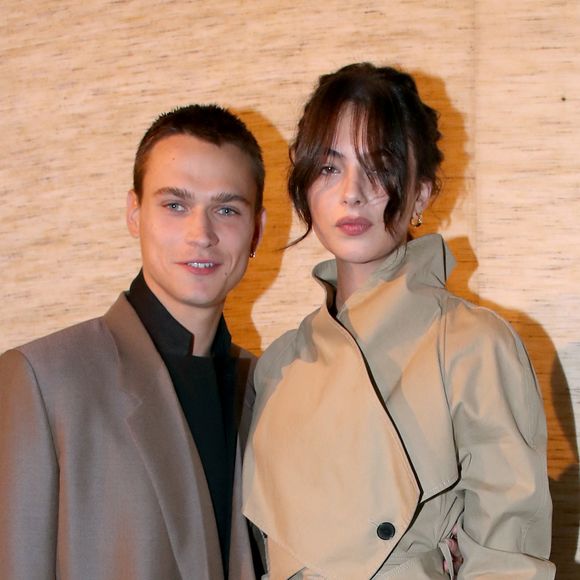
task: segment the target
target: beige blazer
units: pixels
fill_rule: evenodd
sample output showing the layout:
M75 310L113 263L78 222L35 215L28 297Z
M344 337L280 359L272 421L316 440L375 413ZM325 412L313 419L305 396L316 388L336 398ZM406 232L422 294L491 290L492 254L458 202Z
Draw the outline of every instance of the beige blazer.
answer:
M0 359L0 579L5 580L218 580L223 578L218 537L209 492L200 460L166 368L133 308L122 295L104 317L89 321L5 353ZM229 579L254 579L246 522L241 514L240 455L238 446L233 506ZM241 389L251 363L248 353L241 354L238 365Z
M334 262L322 263L314 273L327 292L327 303L271 346L259 361L255 375L256 405L244 467L244 512L267 536L270 579L317 578L360 580L375 578L435 579L444 577L443 560L451 561L445 542L455 526L464 561L459 579L550 579L555 573L550 561L551 507L546 469L546 427L540 393L524 347L511 328L494 313L461 300L443 288L454 260L439 236L425 236L391 254L365 286L352 295L334 320L327 308L333 301L336 272Z

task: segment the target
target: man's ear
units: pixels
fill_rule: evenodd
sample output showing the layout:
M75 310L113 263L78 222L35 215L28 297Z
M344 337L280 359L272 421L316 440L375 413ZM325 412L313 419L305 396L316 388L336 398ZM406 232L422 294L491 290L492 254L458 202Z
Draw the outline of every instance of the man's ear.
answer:
M432 191L432 184L428 182L421 182L417 198L415 202L413 215L418 214L422 214L428 206L431 197Z
M137 195L134 190L130 190L127 195L126 208L126 221L129 232L133 237L138 238L140 233L140 212L141 206Z
M251 251L253 254L256 250L263 236L266 224L266 209L262 208L259 213L255 217L255 222L253 239L252 240Z

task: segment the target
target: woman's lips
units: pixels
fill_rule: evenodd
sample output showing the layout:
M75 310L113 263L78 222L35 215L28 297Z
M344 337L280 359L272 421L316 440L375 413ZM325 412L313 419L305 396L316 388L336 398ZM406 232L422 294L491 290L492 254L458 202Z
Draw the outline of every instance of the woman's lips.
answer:
M372 225L372 224L368 219L360 217L346 217L342 218L336 222L336 226L340 231L349 236L357 236L365 233Z

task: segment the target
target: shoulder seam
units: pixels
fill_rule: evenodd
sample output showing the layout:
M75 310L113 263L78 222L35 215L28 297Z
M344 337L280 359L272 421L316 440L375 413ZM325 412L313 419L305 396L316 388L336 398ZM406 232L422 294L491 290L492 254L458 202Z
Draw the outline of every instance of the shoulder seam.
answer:
M7 352L16 352L24 361L27 368L34 379L34 385L38 394L50 433L53 452L58 466L58 454L54 439L54 431L50 416L48 412L45 398L41 386L40 386L36 372L32 363L26 354L18 347Z

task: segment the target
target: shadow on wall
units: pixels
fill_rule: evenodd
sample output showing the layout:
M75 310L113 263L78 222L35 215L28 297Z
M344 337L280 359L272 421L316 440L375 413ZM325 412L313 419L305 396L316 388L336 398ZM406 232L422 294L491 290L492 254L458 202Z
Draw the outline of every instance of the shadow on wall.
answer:
M273 124L260 113L250 110L232 110L239 116L253 133L262 148L266 173L266 181L264 195L264 205L267 210L267 218L266 229L255 259L251 260L246 276L238 286L228 296L225 312L229 327L235 342L257 355L261 354L261 339L252 319L252 308L256 301L275 281L280 271L283 253L282 249L287 242L292 222L292 211L287 195L286 178L288 167L288 144Z
M509 321L521 337L527 349L537 374L544 401L548 425L548 467L553 505L552 561L557 565L557 579L562 580L575 580L580 577L580 565L574 561L579 536L580 506L578 500L580 493L580 482L577 437L570 391L558 354L552 341L541 325L523 313L505 308L482 299L469 288L468 282L477 269L477 260L468 238L462 237L447 241L457 261L457 265L448 285L451 291L470 301L492 309ZM470 185L468 141L463 116L453 105L440 78L429 76L420 71L413 71L422 98L440 113L440 127L443 137L441 144L445 159L442 169L444 183L440 198L436 200L431 212L427 213L421 235L437 231L451 222L451 215Z
M494 310L510 323L523 340L538 377L544 401L548 428L548 471L550 475L550 488L553 502L552 551L550 559L556 564L558 580L575 580L580 578L580 565L575 562L575 557L580 529L580 505L578 501L580 490L577 437L570 391L559 357L552 340L540 324L522 312L504 308L490 301L482 300L468 288L467 283L477 267L477 260L466 237L447 241L453 253L460 253L465 257L458 268L464 271L454 272L451 281L457 294L473 302Z
M565 445L565 450L569 446L569 461L556 477L550 478L550 486L554 508L553 523L553 531L552 558L558 568L557 579L562 580L575 580L580 578L580 564L575 562L580 524L580 483L579 464L577 444L578 439L575 428L573 408L570 398L569 389L559 358L556 353L554 356L551 377L551 392L553 404ZM549 468L551 463L550 442L549 438ZM552 442L553 447L557 446Z
M451 216L461 197L466 195L468 168L470 159L467 149L468 140L463 115L453 104L447 93L443 79L436 77L430 76L420 71L410 71L417 83L418 89L422 99L439 113L439 127L442 134L442 138L439 145L444 155L444 159L441 169L443 187L440 195L426 214L421 234L435 232L451 223Z

